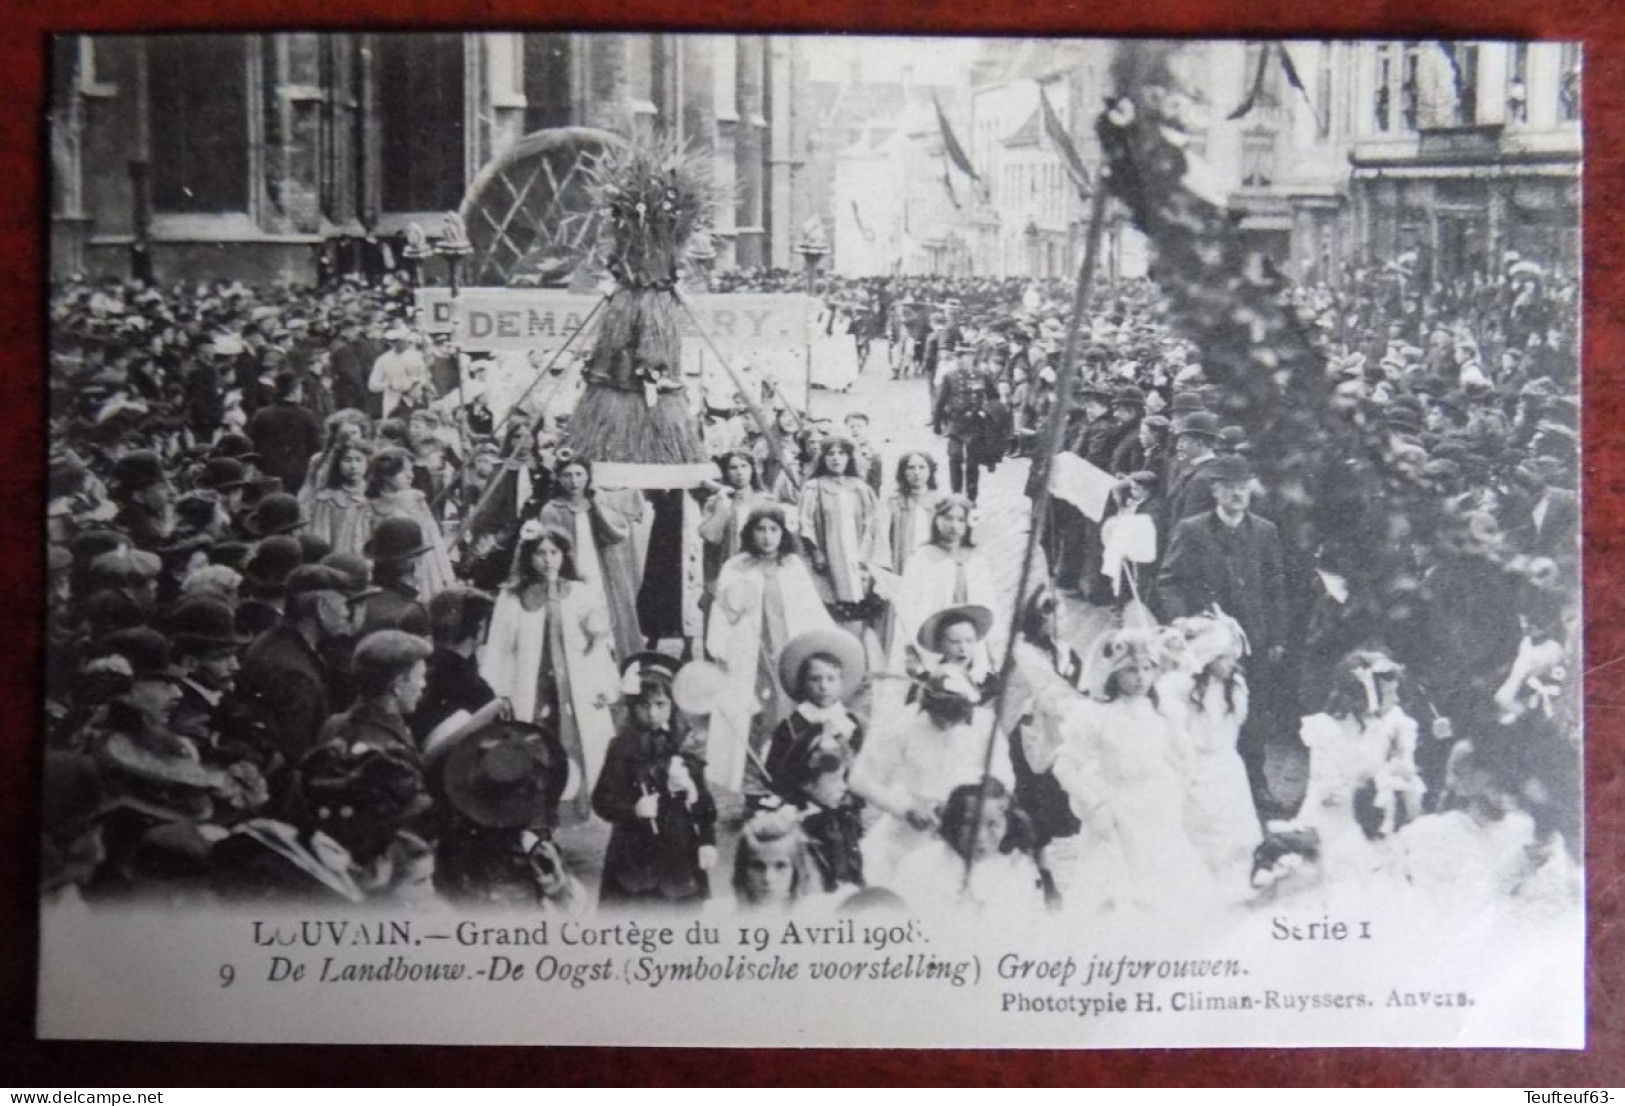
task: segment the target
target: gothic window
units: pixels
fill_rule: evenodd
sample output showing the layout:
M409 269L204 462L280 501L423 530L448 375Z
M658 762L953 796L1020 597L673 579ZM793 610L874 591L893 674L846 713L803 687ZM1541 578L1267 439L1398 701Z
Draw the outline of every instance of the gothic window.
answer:
M440 212L457 208L464 191L464 99L465 93L464 42L461 33L413 33L378 34L376 51L380 124L380 169L382 209L388 212Z
M250 179L248 78L246 44L242 35L156 35L147 39L149 133L151 146L151 180L153 211L169 214L219 214L248 212Z

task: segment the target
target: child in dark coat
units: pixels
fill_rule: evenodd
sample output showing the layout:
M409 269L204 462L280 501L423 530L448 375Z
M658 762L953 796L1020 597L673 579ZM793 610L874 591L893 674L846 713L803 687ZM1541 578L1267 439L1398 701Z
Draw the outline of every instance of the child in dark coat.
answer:
M629 720L610 745L592 798L594 811L613 826L605 857L600 896L600 906L665 905L695 909L710 895L708 871L715 865L716 806L705 782L705 765L693 736L674 709L670 688L678 666L675 659L656 653L639 653L623 666L622 692L627 698Z

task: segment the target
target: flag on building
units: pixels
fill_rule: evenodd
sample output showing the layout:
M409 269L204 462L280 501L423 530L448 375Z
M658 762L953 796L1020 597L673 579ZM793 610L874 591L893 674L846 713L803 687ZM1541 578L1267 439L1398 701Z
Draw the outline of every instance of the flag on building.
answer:
M1090 175L1075 145L1048 99L1045 90L1040 86L1040 99L1045 131L1050 140L1061 154L1067 171L1082 198L1087 199L1092 193Z
M979 192L985 200L987 196L987 189L979 174L975 170L951 126L935 94L933 94L933 103L936 111L946 160L976 183ZM950 182L948 188L951 197L955 195ZM955 206L959 206L956 196L954 198ZM948 178L945 171L945 183Z

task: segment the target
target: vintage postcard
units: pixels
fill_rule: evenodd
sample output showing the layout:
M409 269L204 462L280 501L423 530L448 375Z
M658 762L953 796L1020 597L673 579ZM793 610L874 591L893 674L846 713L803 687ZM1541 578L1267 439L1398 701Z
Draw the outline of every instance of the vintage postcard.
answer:
M1579 492L1581 49L1571 42L956 39L447 31L59 36L50 43L48 604L38 1028L44 1037L227 1041L925 1047L1585 1047Z

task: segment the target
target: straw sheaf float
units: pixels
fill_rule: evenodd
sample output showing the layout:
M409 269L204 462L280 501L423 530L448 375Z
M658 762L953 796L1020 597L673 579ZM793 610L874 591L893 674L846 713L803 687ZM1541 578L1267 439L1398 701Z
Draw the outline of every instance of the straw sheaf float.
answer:
M709 237L709 224L718 195L704 162L670 145L624 147L607 156L594 175L593 190L600 214L597 256L617 285L602 306L601 319L587 363L587 387L571 419L571 440L579 452L590 460L624 463L675 464L703 462L706 454L682 393L677 281L688 252Z

